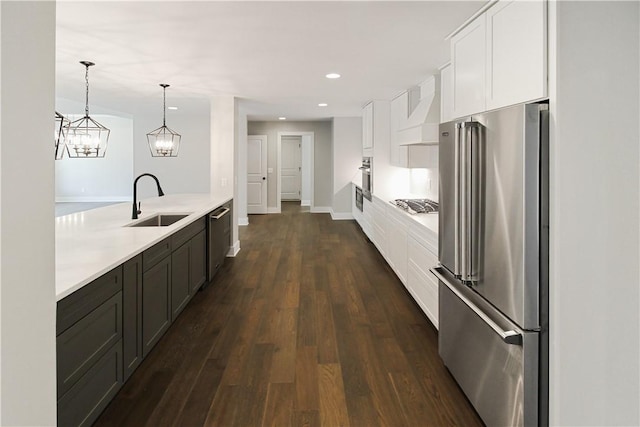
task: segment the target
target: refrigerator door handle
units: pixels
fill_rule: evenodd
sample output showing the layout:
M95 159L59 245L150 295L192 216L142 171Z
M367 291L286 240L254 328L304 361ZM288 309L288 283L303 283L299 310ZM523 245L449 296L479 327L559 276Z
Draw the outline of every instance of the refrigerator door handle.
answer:
M460 192L460 197L456 197L456 200L460 200L460 207L458 213L460 226L459 228L460 275L460 278L464 281L470 280L471 269L469 264L470 260L470 234L471 210L470 202L471 195L470 156L470 129L473 122L464 122L460 124L460 135L459 154L460 164L459 168Z
M463 295L460 291L450 284L448 280L434 268L430 269L430 270L438 279L441 282L448 288L466 305L478 316L507 344L521 346L522 344L522 334L516 330L505 330L498 325L479 308Z
M460 201L461 193L461 173L462 169L461 156L461 145L462 123L456 123L454 141L454 269L453 273L459 277L461 274L461 235L461 205Z

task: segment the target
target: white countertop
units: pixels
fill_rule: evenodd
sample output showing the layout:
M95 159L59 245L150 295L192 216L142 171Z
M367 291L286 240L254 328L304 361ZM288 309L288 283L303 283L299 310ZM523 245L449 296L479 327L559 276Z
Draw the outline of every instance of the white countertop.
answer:
M132 204L127 202L63 216L56 218L56 296L58 301L167 237L230 200L230 197L221 197L209 194L176 194L141 200L141 208L142 212L139 216L139 221L159 213L167 214L191 214L185 218L169 226L157 227L125 227L135 221L131 219L132 211Z

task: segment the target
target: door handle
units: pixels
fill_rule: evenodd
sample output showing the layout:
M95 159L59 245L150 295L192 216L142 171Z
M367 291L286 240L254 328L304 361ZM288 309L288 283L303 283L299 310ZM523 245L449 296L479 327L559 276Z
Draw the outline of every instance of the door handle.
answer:
M450 290L471 310L500 337L504 343L518 346L522 345L522 333L515 329L505 330L496 323L479 308L459 291L441 274L437 270L437 268L431 268L430 272L436 276L438 280L446 286Z

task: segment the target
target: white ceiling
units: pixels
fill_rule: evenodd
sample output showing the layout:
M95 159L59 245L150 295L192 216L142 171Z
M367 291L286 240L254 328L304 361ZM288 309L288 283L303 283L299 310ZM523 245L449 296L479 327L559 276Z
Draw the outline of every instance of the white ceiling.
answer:
M448 44L443 39L483 5L483 1L387 1L328 2L212 1L179 2L173 1L57 1L56 68L56 96L84 103L84 67L77 62L86 59L97 64L90 69L90 103L131 114L138 108L161 108L162 91L158 83L168 83L167 104L179 106L181 112L202 107L204 100L214 95L233 95L241 98L251 120L272 120L284 115L290 120L320 120L335 116L358 116L363 103L372 99L389 99L404 89L419 83L449 60ZM330 72L339 72L343 77L333 81L323 77ZM329 107L317 107L320 102L327 102Z

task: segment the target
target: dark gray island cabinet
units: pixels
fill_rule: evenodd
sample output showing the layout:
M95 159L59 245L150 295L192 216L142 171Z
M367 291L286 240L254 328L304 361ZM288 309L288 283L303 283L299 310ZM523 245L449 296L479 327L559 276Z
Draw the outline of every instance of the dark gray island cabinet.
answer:
M210 218L212 211L122 264L58 302L57 309L57 370L58 426L88 426L92 424L131 375L161 338L188 303L207 280L209 261L208 255L219 254L224 246L228 252L230 241L228 233L219 234L211 229Z

